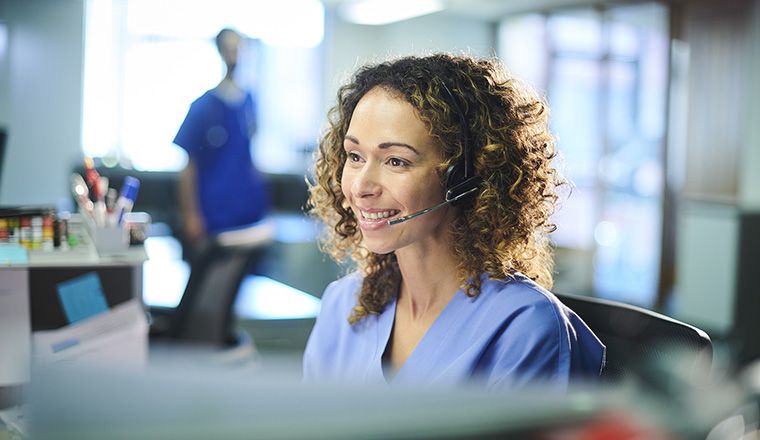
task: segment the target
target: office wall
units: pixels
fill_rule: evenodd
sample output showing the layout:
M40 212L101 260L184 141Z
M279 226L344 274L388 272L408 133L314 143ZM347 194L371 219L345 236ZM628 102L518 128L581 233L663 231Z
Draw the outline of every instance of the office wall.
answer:
M760 0L754 0L749 37L750 42L749 47L748 71L747 76L752 79L747 84L748 107L746 120L749 121L747 129L747 143L741 155L742 159L739 179L740 185L739 197L740 205L747 210L760 211L760 124L756 123L760 120L760 68Z
M68 174L72 164L81 159L80 138L82 82L84 0L2 0L0 8L0 21L5 21L8 27L8 47L4 58L0 60L0 70L3 74L0 83L0 124L9 129L8 149L0 185L0 204L52 204L68 197Z
M381 60L394 56L414 54L424 54L436 51L463 51L475 55L486 56L495 54L496 34L495 24L474 18L457 16L444 12L432 14L382 26L356 25L342 20L334 7L326 10L327 19L324 45L325 49L325 110L334 104L337 88L361 65L368 62Z
M699 0L689 3L682 11L683 40L688 44L690 53L684 188L678 200L676 279L674 312L677 317L714 331L714 336L727 335L742 325L736 318L736 307L742 295L754 295L755 291L739 291L737 284L740 244L744 239L740 223L743 214L760 206L760 129L755 122L760 116L760 90L757 79L760 74L760 54L758 50L759 0L728 0L719 3Z

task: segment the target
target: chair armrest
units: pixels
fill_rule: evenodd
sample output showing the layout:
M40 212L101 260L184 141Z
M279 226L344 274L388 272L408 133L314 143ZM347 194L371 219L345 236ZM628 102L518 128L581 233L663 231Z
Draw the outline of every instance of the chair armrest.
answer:
M256 248L269 244L274 240L275 234L275 224L271 219L266 219L259 222L243 227L221 232L214 237L215 243L224 248L236 247L245 248Z

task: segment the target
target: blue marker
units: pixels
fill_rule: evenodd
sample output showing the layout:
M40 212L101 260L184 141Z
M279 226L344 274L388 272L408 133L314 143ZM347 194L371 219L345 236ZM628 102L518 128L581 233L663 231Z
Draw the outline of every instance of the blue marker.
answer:
M140 181L136 178L130 176L126 176L118 199L115 206L112 219L114 225L121 225L123 220L124 215L130 212L135 202L140 185Z

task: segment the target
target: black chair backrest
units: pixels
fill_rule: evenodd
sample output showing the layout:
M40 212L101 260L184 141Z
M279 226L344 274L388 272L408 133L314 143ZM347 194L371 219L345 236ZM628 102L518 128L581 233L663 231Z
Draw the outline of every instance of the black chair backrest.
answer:
M235 300L242 282L252 264L263 257L274 237L274 224L270 221L264 221L235 230L226 231L214 236L192 265L189 280L179 304L171 315L165 337L178 341L223 347L236 344L236 333L233 328Z
M695 327L658 313L638 307L618 302L596 298L575 295L557 294L559 300L576 312L607 347L606 354L606 365L602 376L609 381L618 381L636 373L641 368L656 362L667 361L678 355L679 362L697 362L712 359L712 342L707 333Z
M214 243L204 250L192 267L186 288L173 316L166 337L184 342L221 346L233 344L233 310L239 287L252 261L256 259L261 249L254 250L241 247L227 247Z

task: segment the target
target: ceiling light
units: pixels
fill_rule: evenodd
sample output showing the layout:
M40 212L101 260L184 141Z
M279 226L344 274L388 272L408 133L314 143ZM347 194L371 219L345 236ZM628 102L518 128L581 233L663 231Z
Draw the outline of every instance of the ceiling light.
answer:
M342 3L339 7L339 12L344 19L353 23L367 25L382 25L404 20L415 17L437 12L444 9L443 1L437 0L360 0Z

